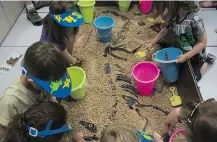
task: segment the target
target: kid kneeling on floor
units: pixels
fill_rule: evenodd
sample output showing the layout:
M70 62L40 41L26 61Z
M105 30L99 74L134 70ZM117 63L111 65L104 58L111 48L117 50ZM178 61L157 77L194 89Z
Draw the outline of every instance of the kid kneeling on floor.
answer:
M191 64L192 62L194 72L196 76L197 81L199 81L200 80L202 76L208 68L208 66L214 62L216 58L216 57L210 54L209 53L206 57L206 50L207 38L204 26L203 20L202 20L197 12L198 8L198 5L193 1L176 1L175 3L175 7L173 12L178 13L173 17L172 17L169 23L155 38L147 47L147 48L151 48L153 46L168 33L169 28L172 28L174 34L180 46L184 52L184 54L178 57L177 63L184 63L187 59L191 59Z
M33 106L25 112L23 114L19 114L15 115L11 122L9 123L5 139L5 142L71 142L72 140L75 142L84 142L84 137L82 133L76 132L74 131L69 122L67 122L67 113L64 108L60 104L52 102L43 102Z
M72 86L71 81L66 69L66 62L62 56L60 52L56 46L50 43L44 41L40 41L31 45L27 50L24 56L24 59L22 65L22 76L17 80L9 87L6 89L0 99L0 138L2 138L10 120L17 114L21 114L33 105L41 101L48 100L52 101L56 101L56 98L64 98L70 95L71 90Z
M42 31L41 40L44 40L49 41L57 45L63 56L67 62L71 65L81 62L71 55L72 53L72 49L75 42L77 33L78 33L79 27L84 21L84 20L80 13L79 13L75 10L75 6L73 1L54 1L50 3L49 10L50 11L48 15L43 19L43 27Z

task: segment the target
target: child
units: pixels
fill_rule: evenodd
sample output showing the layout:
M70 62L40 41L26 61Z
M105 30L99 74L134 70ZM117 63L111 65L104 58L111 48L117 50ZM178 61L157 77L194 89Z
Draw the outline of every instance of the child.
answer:
M29 108L34 104L41 101L45 100L56 101L56 98L63 98L69 96L71 91L72 86L70 78L66 70L66 63L60 52L57 47L52 44L44 41L40 41L31 45L27 50L24 56L22 74L19 79L14 82L11 86L6 89L0 99L0 138L4 136L4 132L7 127L9 122L14 115L23 113L25 111Z
M44 18L43 23L43 27L42 31L41 40L46 40L52 42L57 45L66 61L71 65L72 64L73 65L80 62L70 54L72 54L72 48L75 42L77 33L78 33L79 27L84 21L82 16L75 10L75 6L73 2L74 1L55 1L51 3L49 7L50 13Z
M217 140L217 112L217 104L214 99L209 99L198 104L194 102L190 102L188 103L183 107L177 108L175 109L166 117L165 122L165 129L170 133L172 132L175 126L178 122L180 118L184 121L185 131L185 135L188 142L216 142Z
M168 33L169 28L172 28L175 36L180 46L184 52L184 54L178 57L177 63L184 63L187 59L191 59L191 60L196 77L196 78L198 82L207 69L210 64L213 64L216 58L213 55L209 54L206 57L206 49L205 49L207 42L207 38L204 26L203 21L199 16L197 12L198 8L198 5L193 1L176 1L175 4L175 11L177 14L174 18L173 15L168 25L163 29L147 47L147 48L151 48L153 46Z
M5 142L62 142L67 142L67 141L71 142L73 140L69 140L72 139L76 142L84 142L84 137L82 133L77 132L73 132L73 130L71 126L67 121L67 114L63 107L63 106L53 102L43 102L33 106L25 112L23 114L19 114L15 115L11 122L9 123L7 132L5 140Z
M112 124L106 127L105 130L102 131L101 135L100 142L151 142L153 141L153 137L149 134L142 131L138 130L134 127L126 124L114 123L116 124ZM156 133L154 133L154 139L157 140L161 140L159 135Z

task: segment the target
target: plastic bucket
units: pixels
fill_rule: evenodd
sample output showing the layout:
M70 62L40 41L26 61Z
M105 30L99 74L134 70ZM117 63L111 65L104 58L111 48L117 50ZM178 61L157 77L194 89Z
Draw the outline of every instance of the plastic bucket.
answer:
M117 2L119 6L119 11L123 13L124 13L128 12L130 6L131 0L124 0L126 1L122 0L120 0Z
M178 56L183 54L183 53L179 48L175 48L171 47L170 48L166 48L156 52L152 55L153 60L160 63L160 67L164 78L166 82L170 82L169 83L177 81L179 76L179 72L180 64L178 64L176 63L177 59ZM168 59L167 60L165 56L167 56Z
M153 1L151 0L140 0L139 7L140 7L140 11L144 14L149 14L151 12Z
M174 137L178 134L180 134L184 135L184 129L177 129L179 130L175 130L175 131L170 137L169 142L173 142Z
M94 11L95 0L79 0L81 1L77 2L78 7L79 5L80 11L81 13L84 18L84 22L87 23L91 23L93 21Z
M142 62L135 65L132 71L132 75L136 82L136 84L137 88L140 93L141 96L148 96L152 93L155 83L158 78L160 74L160 70L156 65L151 62Z
M83 69L78 67L70 67L68 68L67 69L67 70L69 74L73 85L72 86L72 90L70 96L75 99L81 99L85 97L85 87L86 75Z
M96 29L96 31L100 41L104 43L109 42L111 41L112 37L112 28L113 28L115 24L115 20L112 17L108 16L101 16L97 18L94 21L94 25Z

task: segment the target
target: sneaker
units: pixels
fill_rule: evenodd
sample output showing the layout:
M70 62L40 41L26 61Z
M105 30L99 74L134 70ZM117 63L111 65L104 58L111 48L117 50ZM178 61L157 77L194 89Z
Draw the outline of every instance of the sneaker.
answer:
M31 21L32 24L36 26L38 26L42 25L42 19L38 14L35 9L32 9L28 11L26 8L27 18L30 22Z
M49 6L49 5L51 1L42 1L34 2L33 0L33 4L35 8L35 10L37 10L44 7Z
M213 64L215 62L216 58L215 56L209 53L208 54L205 61L206 62L209 64Z

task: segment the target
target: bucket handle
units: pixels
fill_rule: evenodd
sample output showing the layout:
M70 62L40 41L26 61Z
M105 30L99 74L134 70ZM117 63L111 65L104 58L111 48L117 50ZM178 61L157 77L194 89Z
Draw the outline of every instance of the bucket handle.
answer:
M97 30L96 28L96 30L97 36L100 37L106 37L110 35L112 31L111 29L110 32L105 36L99 36L99 34Z
M157 54L161 51L158 51L152 54L152 59L157 62L162 63L173 63L177 61L177 59L169 61L165 61L159 60L156 58L155 59L156 55Z
M169 142L173 142L173 138L174 138L176 134L184 134L184 129L179 129L175 131L170 137Z

